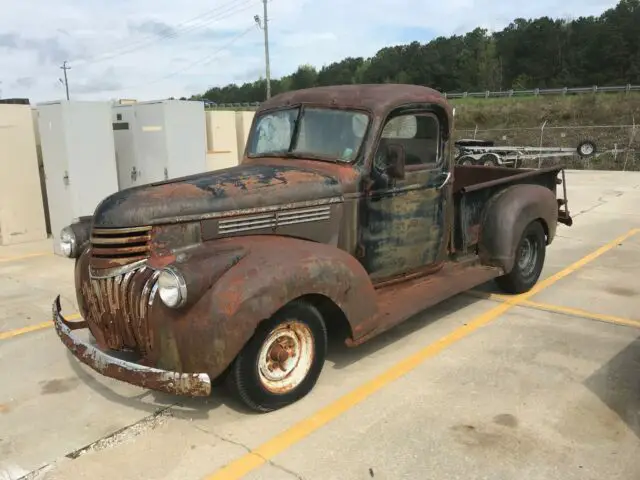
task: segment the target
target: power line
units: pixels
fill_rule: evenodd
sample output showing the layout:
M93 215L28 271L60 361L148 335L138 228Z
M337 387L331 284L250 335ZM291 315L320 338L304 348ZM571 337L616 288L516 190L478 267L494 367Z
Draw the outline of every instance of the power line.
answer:
M116 91L120 91L145 86L155 84L180 74L198 65L206 65L219 56L221 52L236 42L241 38L247 35L247 34L256 27L252 24L251 26L234 37L227 43L218 48L212 53L193 62L181 69L152 81L132 86L128 86L117 89Z
M186 25L192 22L199 22L184 28L174 28L165 34L153 36L149 36L150 41L142 41L96 55L92 57L77 60L77 62L83 64L96 63L111 59L137 51L165 40L171 39L194 31L216 22L227 18L253 7L257 0L234 1L228 4L217 7L193 18L180 23L176 26Z
M80 59L79 61L90 63L102 61L137 50L144 47L166 39L174 38L180 34L187 33L207 25L222 18L226 18L225 14L231 13L227 9L238 5L233 5L234 1L227 5L217 7L202 14L180 23L177 26L185 25L196 20L202 22L200 25L193 25L185 29L175 28L171 31L160 35L149 35L147 39L152 40L145 42L144 38L139 41L132 44L128 44L110 51L107 51L89 58ZM213 15L222 13L222 17ZM206 17L211 17L207 22ZM244 5L248 2L245 0Z

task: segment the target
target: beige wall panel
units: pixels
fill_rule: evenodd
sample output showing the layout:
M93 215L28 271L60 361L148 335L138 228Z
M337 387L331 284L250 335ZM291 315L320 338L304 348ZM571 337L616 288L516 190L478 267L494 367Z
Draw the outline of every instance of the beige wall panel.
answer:
M215 111L208 110L206 114L207 147L208 151L207 156L207 165L208 169L213 170L233 166L238 164L238 148L236 128L236 112L232 111Z
M47 237L43 202L39 172L32 110L29 105L2 104L0 108L0 244L7 245L42 240Z

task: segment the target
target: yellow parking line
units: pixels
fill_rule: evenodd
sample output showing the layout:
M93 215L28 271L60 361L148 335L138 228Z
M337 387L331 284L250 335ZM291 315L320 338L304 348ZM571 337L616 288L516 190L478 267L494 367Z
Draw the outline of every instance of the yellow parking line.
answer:
M46 321L40 323L4 332L0 332L0 340L4 340L28 333L48 328L53 326L53 321ZM68 320L75 320L81 318L80 314L76 313L65 317Z
M28 254L19 256L7 257L0 257L0 263L15 261L37 257L49 255L52 253L48 252L38 252L36 253Z
M640 321L636 320L619 317L611 315L594 313L580 309L547 304L530 301L526 301L523 305L533 308L555 313L578 317L581 317L602 322L633 327L640 328Z
M528 300L520 302L520 306L555 313L599 321L614 324L640 328L640 320L636 320L605 314L600 314L576 308L561 306ZM475 290L471 290L465 293L478 298L502 302L506 301L510 296L484 292Z
M377 391L418 367L421 363L468 336L473 332L490 323L512 308L521 304L526 300L597 258L640 231L640 229L634 229L603 246L559 272L541 281L528 292L520 295L509 296L500 304L409 357L399 362L383 373L348 393L342 397L262 444L255 449L237 459L206 478L210 480L237 479L260 467L273 458L353 407L362 402Z

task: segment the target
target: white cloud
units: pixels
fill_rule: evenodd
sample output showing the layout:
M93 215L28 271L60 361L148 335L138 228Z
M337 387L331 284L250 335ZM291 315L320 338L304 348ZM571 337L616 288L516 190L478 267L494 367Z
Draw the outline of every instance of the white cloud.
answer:
M88 99L131 98L152 99L201 93L211 86L255 79L264 69L263 33L254 24L253 15L263 13L261 0L125 0L90 2L83 0L4 0L0 22L0 95L29 97L35 102L61 98L65 92L58 79L63 76L59 67L65 59L72 68L68 73L72 98ZM347 56L370 56L384 46L416 40L425 42L436 36L465 32L477 26L500 30L516 17L531 18L546 15L558 18L598 15L616 4L617 0L566 0L560 4L555 0L521 3L498 0L289 0L269 0L271 62L274 77L289 73L301 64L309 63L319 67Z

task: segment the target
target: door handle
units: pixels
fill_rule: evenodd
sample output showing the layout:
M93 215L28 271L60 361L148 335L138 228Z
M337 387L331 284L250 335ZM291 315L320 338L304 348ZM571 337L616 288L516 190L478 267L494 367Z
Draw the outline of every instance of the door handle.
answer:
M445 187L449 182L452 176L452 172L448 172L445 179L442 184L435 188L438 190L439 190Z

